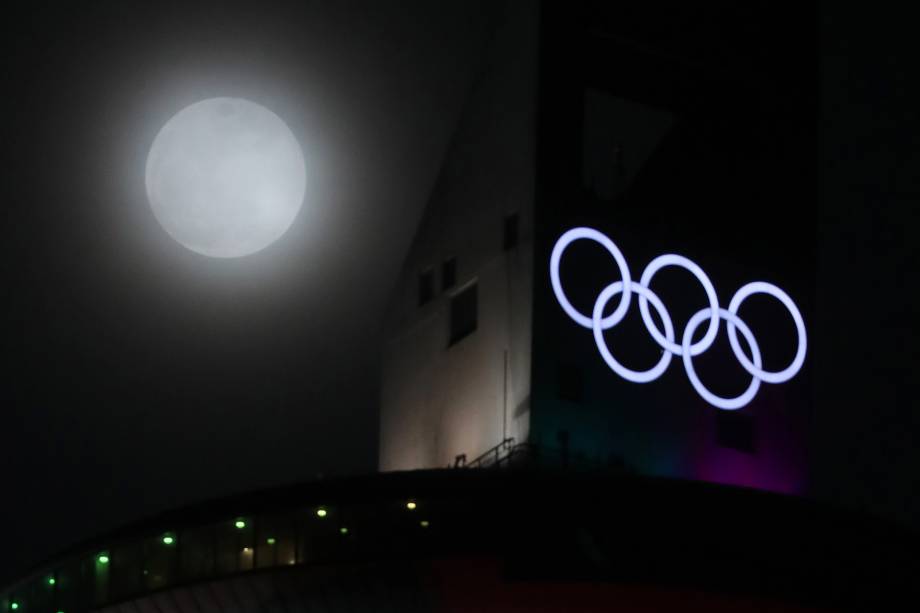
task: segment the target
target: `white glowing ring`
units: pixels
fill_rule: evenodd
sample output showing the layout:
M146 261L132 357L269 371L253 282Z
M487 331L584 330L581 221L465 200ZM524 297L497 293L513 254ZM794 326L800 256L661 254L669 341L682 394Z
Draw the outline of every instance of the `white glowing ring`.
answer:
M607 236L596 230L585 227L577 227L568 231L560 237L553 249L550 262L550 276L553 290L560 305L570 318L583 327L590 329L593 327L592 318L584 315L577 311L568 300L563 291L559 275L559 266L563 252L570 243L578 239L590 239L602 245L613 257L617 264L624 287L620 303L613 313L601 321L601 326L604 330L614 326L622 320L628 309L631 297L631 279L628 266L623 255L618 248Z
M743 301L752 294L762 293L770 295L778 299L792 315L796 327L798 338L798 347L795 357L788 367L778 372L769 372L762 369L760 363L750 361L740 347L734 325L731 321L727 319L729 340L733 350L739 361L748 373L762 381L775 384L787 381L796 375L803 365L807 347L807 338L803 318L798 308L789 296L782 290L776 286L765 282L751 282L739 289L733 297L727 310L736 316Z
M603 334L602 317L604 308L612 296L623 291L624 283L619 281L606 287L600 294L594 306L592 321L593 334L599 351L605 361L612 370L625 379L638 383L643 383L653 381L659 377L668 367L672 358L672 353L663 351L660 361L653 367L646 371L635 371L627 368L618 362L610 352ZM650 301L659 314L664 324L667 340L672 341L675 336L671 319L664 305L658 297L647 288L633 283L631 289L644 298Z
M658 270L666 266L676 266L684 268L693 274L701 283L709 301L709 307L712 313L708 330L702 339L690 347L691 355L696 356L709 349L715 340L719 329L718 300L714 287L708 277L698 265L685 257L674 254L666 254L657 257L649 263L643 272L639 284L649 289L652 278ZM679 356L683 354L682 346L664 337L658 329L656 324L650 315L646 298L640 294L638 300L642 318L649 332L655 340L663 349Z
M706 308L696 313L688 322L684 331L682 342L684 366L689 380L699 395L712 405L725 410L736 410L750 403L757 394L761 381L757 375L753 375L751 383L745 392L734 398L724 398L716 395L709 391L703 384L696 373L692 363L692 353L689 349L693 334L702 321L710 316L710 310ZM759 369L761 365L761 355L754 335L745 323L736 315L728 310L719 308L718 316L725 319L729 326L735 326L740 329L751 349L753 358L753 363ZM741 348L733 345L737 356Z
M557 299L565 312L579 325L592 329L599 352L612 370L629 381L644 383L657 379L669 365L673 355L681 355L690 382L702 398L718 408L732 410L740 408L751 402L758 392L761 382L782 383L794 377L802 367L807 349L807 339L803 318L797 306L783 290L767 282L752 282L740 288L733 297L727 310L719 307L715 290L708 277L697 264L682 256L667 254L655 258L644 270L639 283L632 283L627 265L621 252L607 236L592 228L578 227L565 232L557 242L552 252L550 264L551 283ZM604 246L617 262L622 279L607 286L599 295L590 318L578 312L570 303L563 292L559 276L559 264L565 248L579 238L590 239ZM760 350L751 329L736 315L742 303L749 295L766 293L780 300L793 317L798 336L798 347L792 363L781 372L763 371ZM710 392L701 382L693 367L692 358L710 348L718 332L719 319L726 319L731 347L738 360L753 379L747 390L737 398L722 398ZM661 268L669 265L681 266L696 276L706 292L710 305L692 317L685 328L679 346L674 340L673 323L663 303L649 288L652 277ZM633 290L637 294L643 320L652 337L664 350L661 360L648 371L633 371L621 365L612 355L603 336L604 331L618 324L625 317ZM602 317L607 302L617 293L622 293L620 304L609 317ZM708 331L699 342L692 344L693 333L707 317L710 321ZM665 331L663 335L648 311L649 300L661 316ZM751 349L752 357L748 358L738 342L736 328L740 329Z

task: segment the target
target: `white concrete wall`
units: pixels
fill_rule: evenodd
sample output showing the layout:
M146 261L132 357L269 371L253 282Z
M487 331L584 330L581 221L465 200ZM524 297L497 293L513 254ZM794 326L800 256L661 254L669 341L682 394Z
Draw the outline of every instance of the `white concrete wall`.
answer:
M497 11L495 33L484 56L483 70L472 91L393 295L387 319L381 385L380 470L400 470L446 466L460 453L471 460L507 436L526 441L529 425L533 258L534 160L538 3L511 1ZM473 282L478 283L478 328L474 333L449 347L450 296ZM430 266L435 272L436 299L422 307L418 306L418 274ZM517 249L503 251L503 219L510 213L519 214L519 239ZM441 292L441 263L451 257L457 257L457 282L452 290Z

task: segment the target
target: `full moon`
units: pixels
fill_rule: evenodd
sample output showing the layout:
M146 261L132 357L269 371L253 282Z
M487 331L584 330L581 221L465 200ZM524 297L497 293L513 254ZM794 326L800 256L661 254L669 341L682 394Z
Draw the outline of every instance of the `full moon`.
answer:
M305 163L299 143L285 123L277 115L260 105L240 98L211 98L188 106L171 118L158 133L148 155L146 167L146 192L155 217L166 232L186 248L207 256L221 258L241 257L260 251L280 238L290 227L302 206L306 185Z

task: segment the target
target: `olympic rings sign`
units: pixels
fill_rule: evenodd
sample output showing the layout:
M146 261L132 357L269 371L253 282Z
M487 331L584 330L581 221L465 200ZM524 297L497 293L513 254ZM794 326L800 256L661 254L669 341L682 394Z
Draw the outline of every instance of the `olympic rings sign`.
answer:
M654 381L667 369L673 356L680 356L689 380L700 396L715 407L727 410L739 409L751 402L758 392L761 382L777 384L790 380L799 372L805 359L807 340L804 321L798 307L784 291L772 284L760 281L748 283L737 290L726 309L720 307L715 289L707 276L697 264L680 255L668 254L658 256L647 265L638 282L633 281L626 261L618 247L606 235L592 228L578 227L565 232L554 245L550 260L550 277L554 293L562 309L578 325L592 330L597 347L603 359L615 373L632 382L643 383ZM565 250L572 242L579 239L592 240L606 249L617 263L621 279L609 285L599 294L590 317L579 312L571 305L562 288L559 272L560 261ZM797 330L798 348L792 361L784 370L773 372L764 370L759 348L753 333L737 313L744 300L757 293L769 294L779 300L792 316ZM715 395L704 386L694 369L693 359L711 347L718 333L721 319L725 320L731 347L738 361L753 378L745 393L733 398L726 398ZM603 333L621 322L630 306L633 293L637 296L641 315L648 332L664 351L658 363L647 371L635 371L624 366L613 357ZM709 305L692 316L677 343L671 317L661 300L649 287L655 273L665 266L679 266L693 274L704 288ZM753 354L750 360L742 350L736 334L740 330ZM619 303L613 313L603 318L604 307L619 294ZM704 337L692 344L693 333L707 320L708 325ZM663 321L664 334L658 327L649 312L649 302Z

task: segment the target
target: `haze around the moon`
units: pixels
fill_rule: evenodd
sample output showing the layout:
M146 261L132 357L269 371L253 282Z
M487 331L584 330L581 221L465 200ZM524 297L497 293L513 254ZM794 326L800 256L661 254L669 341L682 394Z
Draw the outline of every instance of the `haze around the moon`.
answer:
M146 190L155 217L168 234L188 249L210 257L227 258L241 257L260 251L280 238L290 227L302 206L306 185L305 163L299 143L285 123L276 115L261 105L239 98L212 98L190 105L171 118L158 133L149 151L146 168Z

